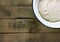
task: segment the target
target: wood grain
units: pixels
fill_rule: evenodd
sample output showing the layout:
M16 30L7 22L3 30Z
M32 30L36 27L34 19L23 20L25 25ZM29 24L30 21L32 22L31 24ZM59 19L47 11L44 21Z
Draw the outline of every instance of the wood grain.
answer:
M27 6L32 5L32 0L0 0L0 5L5 6L19 6L23 5L23 6L27 5L29 5Z
M21 33L19 34L0 34L0 41L3 42L59 42L60 40L60 33ZM58 35L58 36L57 37L57 35Z
M0 0L0 18L35 18L33 12L31 4L32 4L32 0Z
M60 29L53 29L45 26L36 19L33 12L32 7L32 0L0 0L0 42L60 42Z
M0 32L18 32L16 33L21 32L60 32L60 29L55 29L49 28L45 26L39 22L37 21L39 20L33 19L0 19Z
M15 6L11 7L0 6L0 18L35 18L34 14L33 13L32 7L31 6L29 7L25 6L21 6L19 7L17 6L13 7Z

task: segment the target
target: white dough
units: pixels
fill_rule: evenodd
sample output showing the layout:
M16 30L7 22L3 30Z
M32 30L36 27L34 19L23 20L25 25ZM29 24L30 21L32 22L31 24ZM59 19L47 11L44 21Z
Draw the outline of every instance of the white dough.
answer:
M54 22L56 21L60 21L60 0L41 0L39 3L39 11L41 16L46 20Z

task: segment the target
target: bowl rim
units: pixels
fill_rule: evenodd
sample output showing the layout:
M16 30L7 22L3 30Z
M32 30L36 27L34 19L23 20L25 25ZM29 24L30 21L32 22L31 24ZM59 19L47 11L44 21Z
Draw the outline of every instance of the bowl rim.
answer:
M32 0L32 7L35 15L40 22L46 26L53 28L60 28L60 21L56 22L51 22L47 21L41 17L41 16L38 10L38 4L40 0Z

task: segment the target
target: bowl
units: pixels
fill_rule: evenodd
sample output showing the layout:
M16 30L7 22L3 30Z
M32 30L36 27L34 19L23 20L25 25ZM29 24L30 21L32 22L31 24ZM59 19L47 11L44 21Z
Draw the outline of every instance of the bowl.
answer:
M43 16L42 18L41 16L38 9L38 5L40 1L41 0L33 0L33 10L35 14L35 15L40 22L46 26L53 28L60 28L60 21L56 22L50 22L44 19L43 20Z

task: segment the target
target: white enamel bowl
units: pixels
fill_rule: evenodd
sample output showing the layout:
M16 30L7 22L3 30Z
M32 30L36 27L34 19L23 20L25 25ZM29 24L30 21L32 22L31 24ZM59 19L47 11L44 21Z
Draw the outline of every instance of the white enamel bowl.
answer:
M55 23L47 21L41 17L41 16L38 10L38 4L40 0L33 0L33 10L37 18L40 22L46 26L53 28L60 28L60 21L58 22L53 22Z

